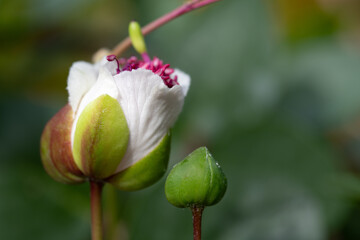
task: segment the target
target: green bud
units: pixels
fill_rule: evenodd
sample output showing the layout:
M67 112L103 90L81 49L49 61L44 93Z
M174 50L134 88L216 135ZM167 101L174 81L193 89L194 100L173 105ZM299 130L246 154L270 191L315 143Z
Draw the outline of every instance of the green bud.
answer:
M85 176L97 179L103 179L112 175L116 170L126 151L129 137L129 131L125 117L121 107L117 100L107 95L102 95L87 105L81 114L77 123L75 132L73 150L73 154L75 162Z
M167 178L165 185L165 193L169 202L175 206L181 208L194 206L210 206L219 202L224 195L227 187L227 180L219 165L212 156L206 147L200 147L189 155L185 159L174 166Z
M143 35L141 31L141 27L138 22L134 21L131 21L129 25L129 35L133 46L138 53L142 54L147 52L147 51Z

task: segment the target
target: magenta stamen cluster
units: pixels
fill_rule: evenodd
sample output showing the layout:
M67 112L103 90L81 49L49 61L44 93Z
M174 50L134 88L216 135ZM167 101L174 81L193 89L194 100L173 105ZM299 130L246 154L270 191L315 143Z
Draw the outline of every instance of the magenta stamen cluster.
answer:
M151 61L150 58L146 61L144 60L140 60L133 56L127 59L123 58L118 59L115 55L111 55L107 56L107 61L116 61L117 63L117 67L116 71L118 75L121 71L130 71L141 68L144 69L150 70L161 77L164 83L167 87L171 88L175 85L179 85L178 81L177 80L177 76L172 77L170 76L174 71L174 69L170 68L170 64L164 64L159 58L155 57Z

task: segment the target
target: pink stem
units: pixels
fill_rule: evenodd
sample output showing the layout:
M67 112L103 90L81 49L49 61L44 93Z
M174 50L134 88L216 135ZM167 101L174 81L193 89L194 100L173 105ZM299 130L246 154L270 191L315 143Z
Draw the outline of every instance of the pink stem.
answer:
M201 227L202 215L204 208L205 207L200 207L194 206L192 207L191 207L193 218L193 239L196 240L201 240Z
M194 10L216 2L221 1L222 0L203 0L201 1L197 0L193 0L190 2L186 3L167 14L159 18L142 28L142 32L144 36L151 32L163 25L180 16L186 13L190 12ZM131 46L131 41L129 37L127 37L121 42L112 50L112 54L119 56L128 48Z
M141 54L142 57L145 62L151 62L151 60L147 52L145 52Z
M91 204L91 224L92 240L103 240L103 226L102 217L101 198L101 194L103 185L102 183L90 181L90 186L91 192L90 190Z

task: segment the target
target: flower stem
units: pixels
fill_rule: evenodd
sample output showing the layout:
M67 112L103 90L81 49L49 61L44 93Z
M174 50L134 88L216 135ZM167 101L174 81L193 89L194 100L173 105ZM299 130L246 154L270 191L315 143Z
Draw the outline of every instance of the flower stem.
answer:
M193 218L193 234L194 240L201 240L201 227L202 213L204 209L204 207L200 206L194 206L192 207L191 207Z
M193 0L191 1L186 3L167 14L163 16L148 24L142 28L142 35L146 35L151 32L170 21L186 13L191 12L191 11L219 1L222 1L220 0ZM119 56L128 48L131 46L131 39L128 37L121 42L112 50L112 54Z
M103 184L103 183L92 181L90 181L90 187L91 207L91 224L92 240L103 240L103 231L102 214L101 199L101 195Z
M108 184L104 186L103 191L103 206L104 228L104 238L107 240L116 240L123 239L120 235L119 228L118 209L118 205L117 190L110 184Z

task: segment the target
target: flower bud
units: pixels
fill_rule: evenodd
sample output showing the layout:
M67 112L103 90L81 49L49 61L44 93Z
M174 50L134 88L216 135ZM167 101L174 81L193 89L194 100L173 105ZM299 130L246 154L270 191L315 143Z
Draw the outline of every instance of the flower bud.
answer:
M147 51L143 35L142 36L141 28L138 22L134 21L132 21L129 25L129 35L132 42L132 44L136 51L141 54L145 53Z
M200 147L189 155L182 161L174 166L167 178L165 186L165 193L169 202L175 206L181 208L195 206L210 206L219 202L224 195L227 187L227 180L219 165L212 156L206 147Z
M73 112L70 105L66 105L48 122L42 134L40 145L41 146L40 150L42 162L47 173L54 179L63 183L79 183L84 181L84 176L75 163L73 157L71 146L71 130L73 122Z

